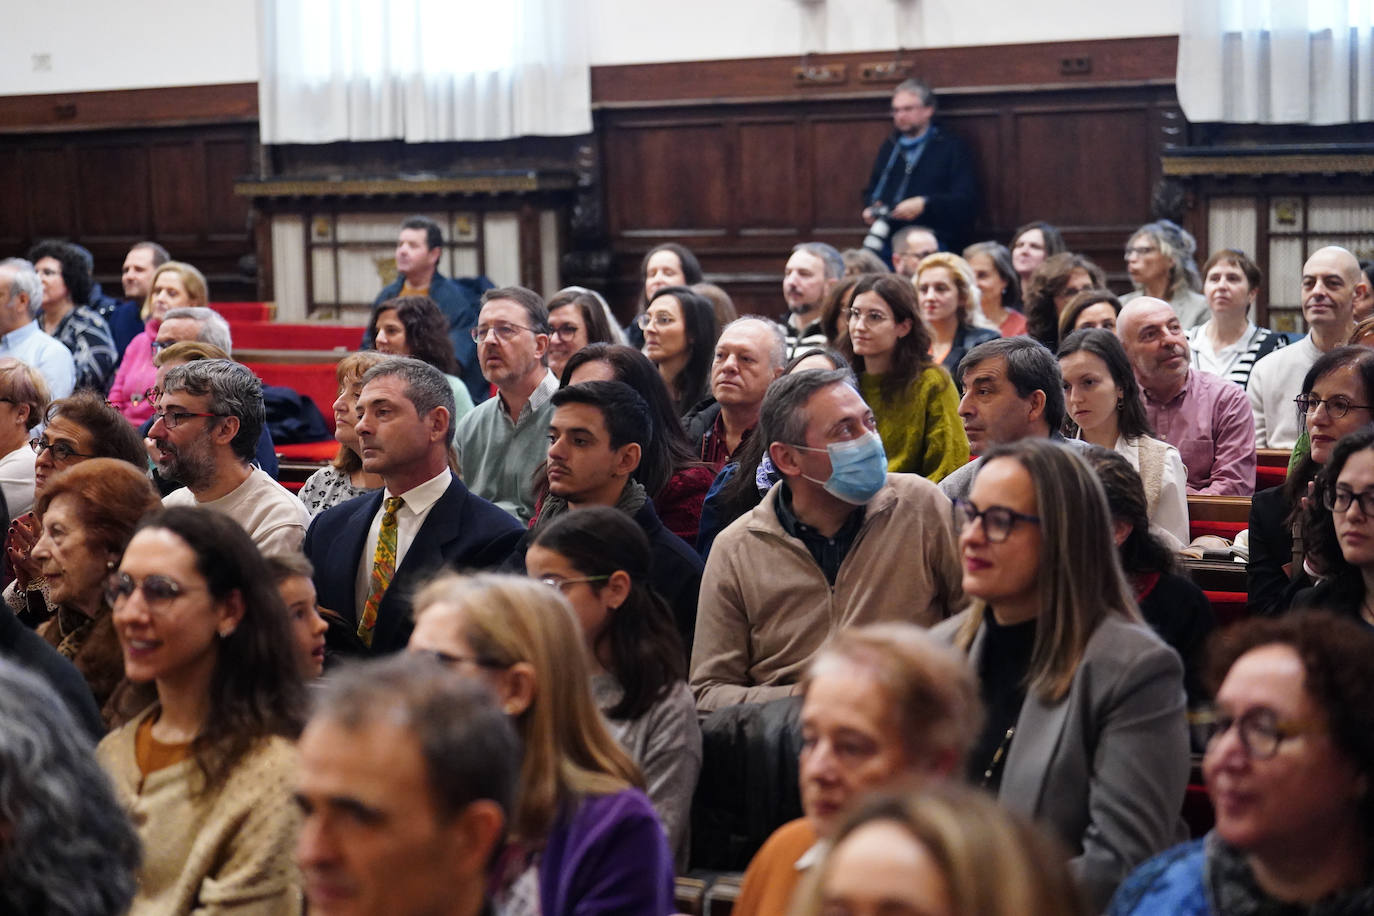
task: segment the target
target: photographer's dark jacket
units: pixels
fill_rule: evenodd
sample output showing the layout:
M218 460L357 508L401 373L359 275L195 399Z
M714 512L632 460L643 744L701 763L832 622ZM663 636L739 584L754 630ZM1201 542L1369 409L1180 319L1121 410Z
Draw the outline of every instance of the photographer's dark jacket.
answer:
M890 167L898 134L894 131L880 148L863 194L863 204L866 208L876 199L891 207L907 198L922 196L926 198L925 210L916 221L889 220L893 234L906 225L919 224L935 231L943 250L960 252L966 244L977 214L979 193L972 157L966 145L956 137L931 124L928 130L923 152L911 174L907 176L905 159L899 151ZM890 236L885 248L890 249Z

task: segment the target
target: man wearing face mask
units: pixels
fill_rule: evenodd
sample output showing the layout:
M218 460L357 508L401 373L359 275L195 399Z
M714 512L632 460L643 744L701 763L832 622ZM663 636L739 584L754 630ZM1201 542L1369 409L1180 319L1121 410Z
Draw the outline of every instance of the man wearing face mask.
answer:
M930 626L962 607L961 571L951 521L950 503L933 484L918 475L890 474L872 414L844 370L802 372L780 378L767 389L756 433L768 444L768 455L782 478L756 507L718 535L703 572L691 666L691 684L700 713L737 703L766 701L792 695L809 661L833 632L843 628L882 621L908 621Z

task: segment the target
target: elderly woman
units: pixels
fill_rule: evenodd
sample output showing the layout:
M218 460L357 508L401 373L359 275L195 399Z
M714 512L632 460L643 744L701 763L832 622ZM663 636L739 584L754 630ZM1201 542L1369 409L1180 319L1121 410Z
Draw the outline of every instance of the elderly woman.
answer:
M1060 847L1024 818L1006 810L984 794L952 783L874 797L853 811L836 833L835 841L790 912L794 916L866 913L916 914L934 916L1086 916L1089 911L1065 867Z
M49 389L41 373L34 368L14 358L0 358L0 468L0 484L9 518L13 519L29 512L33 504L36 479L34 456L29 445L31 431L41 423L49 402Z
M38 634L72 662L88 683L108 728L121 724L144 707L148 698L132 696L124 686L123 657L105 593L106 576L119 562L140 518L157 509L161 500L145 475L129 464L112 458L95 458L55 475L38 498L35 511L42 524L41 534L30 555L48 584L48 601L54 616L38 627Z
M1212 255L1203 267L1203 292L1211 318L1187 332L1193 368L1210 372L1246 388L1253 365L1262 357L1286 344L1286 338L1266 328L1259 328L1248 318L1263 279L1261 271L1249 257L1240 251L1224 249Z
M1122 454L1141 476L1145 489L1147 512L1152 527L1176 550L1190 542L1187 496L1187 473L1177 449L1155 436L1146 416L1143 398L1125 350L1113 332L1103 329L1086 329L1070 333L1058 351L1067 411L1080 439Z
M913 279L921 316L929 332L931 357L952 375L965 354L977 344L1000 336L997 331L974 325L982 317L979 311L979 294L973 270L962 257L938 251L922 260Z
M814 658L802 683L800 782L804 817L781 826L760 849L748 867L734 911L735 916L760 916L784 912L797 886L838 829L845 811L866 792L914 779L930 783L956 778L979 729L981 715L973 677L960 657L916 627L908 624L879 624L840 631Z
M1034 221L1017 229L1012 238L1010 249L1014 268L1018 275L1022 290L1026 288L1035 270L1048 258L1066 251L1067 247L1059 230L1055 227L1043 221Z
M958 394L948 371L931 359L929 331L916 312L916 300L911 283L896 275L867 275L855 287L849 315L847 349L859 377L859 389L874 415L892 473L917 473L936 483L968 461L969 447L958 413ZM944 282L952 268L929 264L935 258L955 260L954 256L937 254L923 260L918 276L918 291ZM993 334L980 329L966 328L968 334ZM926 300L933 300L938 294L928 291Z
M38 243L28 253L43 284L41 311L37 319L43 331L59 341L71 351L75 369L74 388L92 390L102 394L108 390L118 357L108 324L99 314L89 307L90 294L94 285L89 255L76 246L66 242L49 240Z
M1057 349L1060 338L1060 317L1077 295L1089 290L1106 289L1105 276L1099 267L1087 258L1068 252L1063 252L1047 258L1035 271L1023 289L1028 334L1053 351Z
M117 411L96 394L82 391L52 403L46 411L44 431L29 443L35 453L35 498L41 498L49 480L60 472L87 460L97 458L116 458L146 473L148 461L143 442L138 433ZM51 612L47 603L47 585L31 552L39 537L41 524L32 511L15 519L11 525L6 542L6 555L16 579L4 591L5 602L32 627L47 620Z
M965 248L963 256L973 270L980 295L979 302L982 314L990 326L996 328L1003 337L1010 337L1025 334L1027 326L1024 314L1019 310L1022 304L1021 299L1020 279L1014 267L1011 254L1005 246L995 242L981 242Z
M572 610L559 591L528 579L487 574L464 578L451 573L432 582L415 598L416 620L408 651L432 654L458 674L486 682L517 727L525 750L515 809L509 817L510 844L495 879L497 911L507 910L513 900L530 899L547 915L618 912L662 916L673 913L673 864L663 829L645 793L639 769L610 733L594 702L582 636Z
M1131 237L1125 249L1125 260L1135 291L1121 298L1123 305L1142 295L1167 301L1174 309L1184 329L1189 330L1208 321L1208 301L1197 291L1201 284L1195 260L1196 242L1192 235L1172 221L1165 219L1141 226Z
M1354 621L1319 611L1272 620L1249 620L1230 630L1219 644L1211 672L1219 684L1202 770L1216 813L1215 827L1206 837L1167 851L1141 866L1121 888L1109 909L1113 916L1311 913L1352 914L1374 912L1374 876L1369 863L1374 844L1374 685L1368 662L1374 655L1374 635Z
M1177 841L1183 825L1179 817L1190 768L1182 666L1177 655L1142 621L1112 542L1113 527L1102 487L1089 467L1071 450L1037 437L994 448L985 456L968 498L955 501L965 592L974 599L969 609L935 627L933 633L969 654L988 716L970 755L969 779L997 794L1004 805L1050 828L1070 851L1070 869L1096 909L1102 907L1131 868Z
M300 816L290 794L296 770L295 739L302 723L303 687L292 647L287 616L263 559L241 524L223 513L199 507L173 507L143 518L105 590L122 651L126 678L154 689L157 701L134 720L104 737L96 755L111 778L122 805L133 814L144 851L131 915L210 912L292 916L300 912L299 877L290 857Z
M371 368L387 358L378 351L361 351L344 356L337 365L338 396L333 404L335 424L334 436L339 443L339 450L330 464L311 474L298 495L312 516L341 503L381 487L383 483L381 476L363 470L359 442L355 429L357 401L361 393L363 375Z
M145 330L130 341L117 370L109 394L109 402L135 425L140 425L151 417L155 406L146 393L155 386L156 370L153 360L158 330L166 313L174 309L207 306L209 298L206 280L199 270L189 264L169 260L158 267L152 278L151 292L140 314L145 323Z
M1274 614L1287 610L1298 592L1314 584L1309 572L1309 556L1325 569L1355 572L1345 563L1332 526L1332 514L1321 505L1320 490L1316 490L1317 499L1307 499L1314 477L1332 462L1339 445L1355 434L1369 430L1374 422L1374 368L1374 351L1364 347L1341 347L1321 355L1306 374L1296 406L1304 418L1311 449L1290 471L1284 485L1260 491L1252 499L1249 520L1249 552L1247 570L1247 608L1251 614ZM1357 576L1335 577L1323 590L1347 590L1347 597L1341 604L1363 600L1362 580ZM1303 531L1302 505L1306 501L1315 527L1310 534ZM1351 453L1343 450L1343 463Z

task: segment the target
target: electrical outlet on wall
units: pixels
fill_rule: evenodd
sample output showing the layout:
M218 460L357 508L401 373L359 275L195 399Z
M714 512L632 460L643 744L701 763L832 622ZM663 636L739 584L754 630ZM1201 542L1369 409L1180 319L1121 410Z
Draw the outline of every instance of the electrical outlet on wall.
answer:
M32 54L32 68L34 72L50 72L52 68L51 54L47 52L41 52Z

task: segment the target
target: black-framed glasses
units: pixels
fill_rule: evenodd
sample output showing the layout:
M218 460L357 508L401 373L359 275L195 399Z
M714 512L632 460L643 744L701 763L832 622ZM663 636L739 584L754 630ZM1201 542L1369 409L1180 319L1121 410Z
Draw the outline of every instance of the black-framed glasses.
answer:
M1347 397L1340 395L1336 395L1330 398L1322 399L1310 394L1304 394L1293 399L1300 413L1311 417L1319 406L1325 405L1328 416L1332 419L1341 419L1352 409L1371 409L1371 405L1363 405L1353 404Z
M415 648L410 651L433 659L448 668L455 668L464 664L471 664L477 667L499 670L509 668L510 665L493 659L472 655L463 655L445 652L441 650Z
M567 323L553 326L551 330L552 335L565 342L570 342L574 340L581 329L579 325Z
M590 583L606 581L611 577L608 573L604 575L576 577L562 577L555 575L548 575L539 577L538 581L547 586L565 593L568 586L581 583Z
M64 441L51 442L44 437L37 437L29 440L29 444L37 456L41 456L45 450L50 450L54 461L60 463L68 461L73 458L93 458L97 456L78 452Z
M1189 714L1190 723L1200 734L1209 748L1234 726L1247 756L1254 760L1267 760L1274 757L1284 741L1303 735L1320 733L1323 729L1310 723L1281 719L1274 710L1264 707L1254 707L1237 717L1213 708Z
M533 333L540 333L535 329L520 325L508 323L498 323L489 325L479 325L471 328L470 335L474 342L482 342L489 334L494 332L500 341L507 342L515 338L519 331L529 331Z
M953 502L954 523L957 531L961 533L973 524L975 520L981 521L985 537L989 543L1000 543L1006 540L1019 522L1039 524L1041 520L1038 516L1018 512L1003 506L991 506L984 510L979 510L975 504L968 500L960 498Z
M203 412L175 411L155 411L152 416L152 421L155 425L160 419L168 430L174 429L189 419L200 418L224 418L230 415L217 413Z
M113 572L106 580L104 588L105 598L110 605L114 606L130 597L134 591L141 591L145 602L152 608L164 607L174 600L190 591L205 588L205 586L186 586L167 576L160 574L148 575L140 583L126 572Z
M1374 516L1374 490L1367 490L1357 493L1345 488L1337 487L1323 491L1322 499L1323 505L1330 511L1343 513L1349 510L1352 504L1358 502L1361 512L1369 516Z

